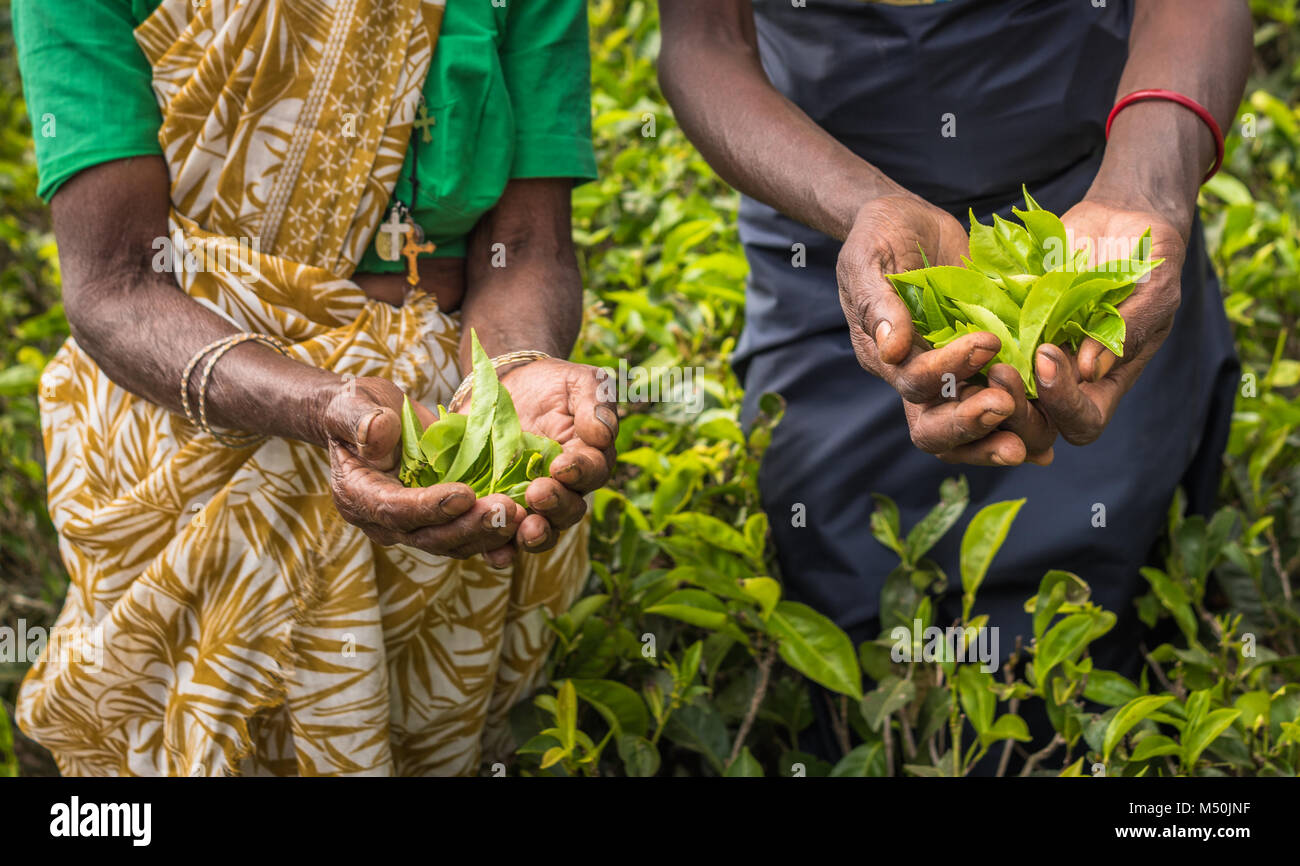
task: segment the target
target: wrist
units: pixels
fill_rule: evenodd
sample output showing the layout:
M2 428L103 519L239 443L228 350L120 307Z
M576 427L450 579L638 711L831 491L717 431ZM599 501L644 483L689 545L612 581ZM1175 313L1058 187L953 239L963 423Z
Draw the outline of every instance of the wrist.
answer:
M868 169L866 176L851 184L840 185L840 191L835 194L843 198L843 204L839 206L836 217L832 223L837 229L832 235L841 242L846 240L863 211L885 199L897 199L926 207L934 207L922 198L864 163L864 167Z
M215 366L207 395L207 417L212 426L243 433L295 439L324 447L328 438L324 421L330 404L348 384L343 376L290 359L264 345L249 343L231 349Z
M1148 209L1161 214L1187 238L1195 215L1197 194L1209 164L1213 162L1215 147L1213 134L1195 113L1173 102L1151 100L1130 104L1115 116L1102 165L1087 194L1087 199L1134 208Z
M554 356L544 352L529 350L520 350L497 356L490 359L498 380L508 388L507 379L513 372L536 361L548 361L555 360ZM470 402L473 392L473 371L471 370L463 379L459 387L449 400L446 407L450 411L459 411Z
M342 376L322 369L309 368L301 374L302 378L291 387L293 405L285 412L284 422L288 428L283 435L325 448L332 434L328 423L333 404L347 394L346 389L357 387L355 378Z

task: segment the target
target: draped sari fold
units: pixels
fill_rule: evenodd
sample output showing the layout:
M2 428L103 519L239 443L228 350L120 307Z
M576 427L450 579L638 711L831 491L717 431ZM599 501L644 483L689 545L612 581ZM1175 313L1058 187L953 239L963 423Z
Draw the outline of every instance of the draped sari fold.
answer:
M340 517L330 496L328 458L317 447L278 438L241 450L226 449L181 417L120 389L70 338L43 374L40 394L51 512L72 582L56 628L84 634L91 652L75 660L48 653L29 672L18 699L17 722L52 751L64 774L466 774L509 751L506 711L536 685L549 644L545 618L565 611L587 574L586 523L565 532L557 548L504 570L374 543ZM171 253L180 289L241 328L282 338L293 358L351 377L383 376L426 404L448 400L458 381L459 317L440 312L432 296L416 293L401 308L368 299L351 278L395 188L442 17L443 3L426 0L166 0L135 34L151 64L163 121L160 138L171 179Z

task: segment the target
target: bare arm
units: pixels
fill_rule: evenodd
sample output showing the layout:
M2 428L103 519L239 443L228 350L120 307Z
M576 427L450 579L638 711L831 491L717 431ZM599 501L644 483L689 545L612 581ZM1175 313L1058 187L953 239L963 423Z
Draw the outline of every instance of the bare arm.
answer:
M239 329L179 290L172 273L154 270L155 240L168 236L168 173L161 157L142 157L105 163L80 173L59 190L51 204L62 269L65 311L75 340L116 384L154 403L180 414L180 376L192 356L205 346ZM213 425L324 444L325 433L315 421L340 377L288 359L261 344L242 344L228 352L214 369L207 399L208 418ZM202 367L192 373L192 409Z
M1082 445L1100 436L1126 393L1169 334L1182 296L1181 273L1195 214L1197 192L1215 157L1214 139L1206 124L1191 110L1169 101L1153 100L1130 104L1116 116L1099 173L1084 199L1062 217L1074 237L1103 241L1138 237L1149 226L1152 231L1152 255L1166 260L1118 309L1127 326L1122 360L1093 340L1083 342L1075 359L1054 346L1038 349L1039 400L1069 442ZM1253 47L1251 16L1245 0L1138 0L1126 64L1116 97L1141 89L1160 88L1182 93L1206 107L1226 134L1244 89Z
M462 370L470 370L470 329L474 329L490 357L518 350L544 351L553 358L504 368L500 379L510 392L524 429L559 441L565 450L550 466L551 477L537 479L529 486L526 498L532 511L520 528L517 538L526 551L543 551L556 543L560 531L576 523L586 509L581 495L604 484L612 471L618 423L612 396L601 392L596 368L566 362L581 326L583 289L571 236L570 180L557 178L511 180L496 206L480 220L469 240L461 354Z
M509 560L509 542L523 519L523 511L504 495L476 500L467 484L446 484L407 490L389 472L397 463L402 392L390 381L370 377L345 384L336 374L294 361L261 344L242 344L228 351L215 366L208 395L208 415L212 425L298 439L330 448L332 493L340 513L379 544L404 543L436 554L465 557L484 552L497 565ZM168 175L162 159L151 157L105 163L78 174L55 195L52 206L64 278L64 307L75 339L114 382L141 397L175 412L180 412L180 376L191 357L208 344L238 329L180 291L171 275L153 270L154 240L167 235Z
M571 236L571 181L564 179L511 180L495 206L479 221L467 244L467 290L462 309L463 334L460 360L463 371L471 369L469 329L474 329L490 357L525 348L545 352L559 358L567 358L576 340L582 317L583 288Z
M1138 0L1130 38L1129 55L1116 97L1141 89L1160 88L1172 90L1193 98L1209 110L1226 136L1230 129L1246 82L1253 48L1252 24L1248 4L1242 0ZM1186 237L1190 230L1202 179L1214 160L1215 146L1211 132L1193 112L1172 102L1151 100L1129 105L1115 118L1102 166L1087 197L1142 204L1165 215Z
M659 63L659 81L680 125L720 176L735 188L840 241L847 237L861 207L876 196L911 194L845 147L772 86L760 63L751 0L659 0L663 40Z
M721 177L737 189L844 243L837 264L840 297L855 354L863 367L899 391L914 444L948 461L1000 465L1051 461L1051 433L1026 409L1026 401L1000 388L965 387L957 401L942 394L945 374L964 382L997 353L1000 343L992 334L971 334L935 351L916 343L909 312L884 275L921 266L918 243L936 264L958 265L966 250L966 232L952 216L922 200L842 145L772 86L760 63L751 0L659 0L663 38L659 64L660 81L680 125ZM1013 381L1015 376L995 367L995 381Z

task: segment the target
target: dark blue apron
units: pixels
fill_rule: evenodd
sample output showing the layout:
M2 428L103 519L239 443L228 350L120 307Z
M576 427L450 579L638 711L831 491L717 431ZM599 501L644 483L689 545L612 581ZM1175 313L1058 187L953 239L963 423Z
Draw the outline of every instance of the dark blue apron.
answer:
M858 642L877 636L879 589L897 559L867 531L874 491L895 499L907 528L937 502L941 480L964 473L973 497L965 516L931 554L956 582L958 544L967 521L983 504L1022 497L1027 499L978 596L976 608L999 627L1002 654L1014 647L1014 635L1032 633L1023 606L1048 568L1073 570L1090 583L1095 601L1119 615L1118 625L1094 654L1099 666L1134 673L1140 629L1132 601L1147 588L1137 569L1149 561L1176 486L1186 486L1191 507L1202 514L1213 507L1239 368L1199 223L1195 226L1182 278L1182 303L1172 332L1096 443L1079 448L1058 440L1052 466L1005 469L947 465L912 446L897 392L859 367L851 348L834 278L838 242L794 222L755 200L743 198L739 229L750 265L745 329L734 361L746 388L745 420L752 419L762 393L778 391L789 404L760 472L760 487L772 524L787 594L825 612ZM811 0L802 8L783 0L754 0L762 61L775 86L841 142L909 189L965 221L968 206L985 222L994 210L1009 218L1024 182L1043 206L1060 214L1082 198L1100 163L1106 122L1126 57L1132 2L1112 0L1104 6L1056 0L960 0L908 7L842 0ZM950 592L935 621L950 622L959 612L957 592ZM792 267L793 244L806 245L807 267ZM1106 526L1092 526L1096 503L1106 506ZM939 134L948 114L954 115L956 137ZM806 525L793 525L799 505L806 509Z

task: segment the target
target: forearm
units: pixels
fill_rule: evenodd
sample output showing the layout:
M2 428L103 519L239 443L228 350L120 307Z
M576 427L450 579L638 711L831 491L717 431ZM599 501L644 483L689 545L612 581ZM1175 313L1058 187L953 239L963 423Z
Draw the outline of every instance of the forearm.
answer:
M847 235L860 208L871 199L908 192L836 140L773 87L762 69L753 32L753 16L747 0L724 3L726 11L701 6L694 0L660 0L664 37L659 62L660 82L680 126L721 177L735 188L801 222L842 241Z
M1207 108L1226 135L1234 118L1248 72L1253 43L1250 11L1243 0L1139 0L1130 37L1129 55L1116 97L1141 89L1161 88L1183 93ZM1166 215L1187 237L1194 217L1197 191L1216 154L1213 134L1197 115L1183 106L1164 100L1148 100L1129 105L1116 116L1100 170L1088 197L1115 203L1131 204L1135 199Z
M182 414L180 382L183 371L193 355L219 339L238 333L237 328L180 292L167 276L160 280L152 273L112 286L88 285L71 294L67 314L76 341L112 381L134 394L176 413ZM290 359L261 343L242 343L223 354L212 370L205 397L207 422L215 428L292 438L323 445L325 440L314 424L331 388L339 384L340 377ZM209 355L196 365L190 376L190 409L197 414L201 380Z
M492 273L472 277L462 310L462 337L459 360L461 371L467 375L472 367L470 333L475 332L488 355L493 358L512 351L529 350L540 351L562 360L568 357L577 338L582 316L582 285L576 262L548 261L529 261L521 256L517 263Z
M182 413L180 377L191 358L205 346L239 331L234 325L181 292L170 272L158 273L152 266L155 239L166 235L166 171L147 160L128 160L97 167L72 180L53 200L53 215L63 268L65 311L75 340L113 382L136 395L176 413ZM323 443L313 410L340 377L284 357L264 344L241 344L224 354L213 370L206 395L207 419L212 426ZM191 409L195 409L206 357L191 373L190 384ZM118 194L121 189L134 190L128 198Z
M471 369L470 330L474 330L488 355L494 357L511 351L536 350L564 360L570 354L581 327L583 287L571 239L568 180L512 181L495 208L482 219L471 236L467 252L467 289L462 308L461 370L466 373Z

